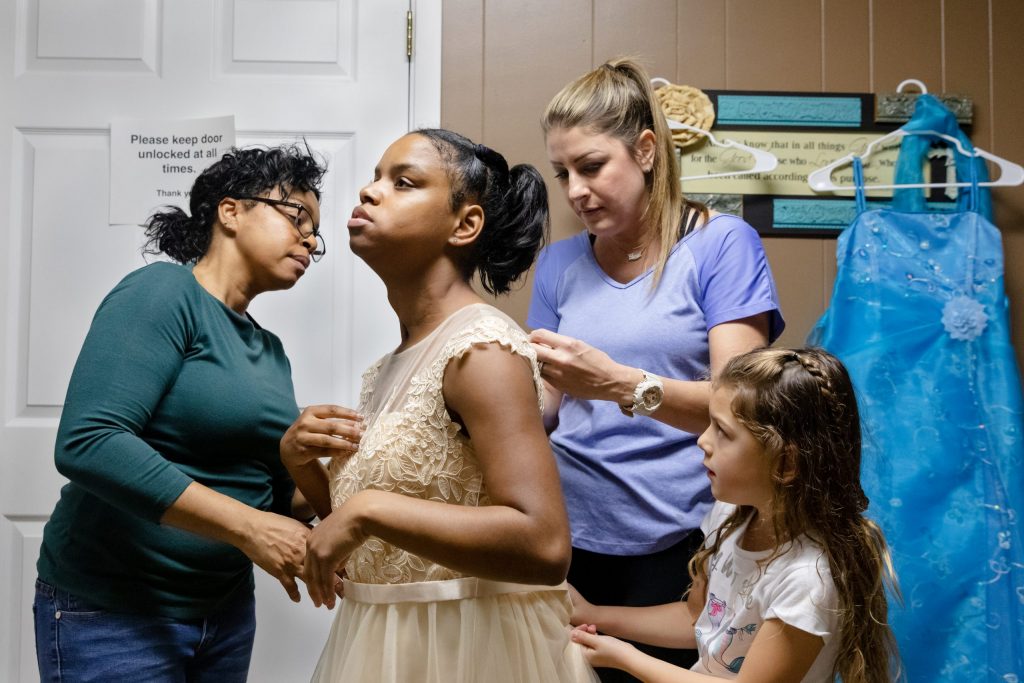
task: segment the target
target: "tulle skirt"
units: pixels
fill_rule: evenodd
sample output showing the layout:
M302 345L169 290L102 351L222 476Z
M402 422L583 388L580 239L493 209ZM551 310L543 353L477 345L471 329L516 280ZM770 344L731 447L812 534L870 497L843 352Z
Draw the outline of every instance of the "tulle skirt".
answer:
M345 581L345 594L313 677L315 683L593 683L599 679L586 661L580 646L570 641L567 628L572 607L564 584L556 587L532 586L469 578L405 584L368 584Z

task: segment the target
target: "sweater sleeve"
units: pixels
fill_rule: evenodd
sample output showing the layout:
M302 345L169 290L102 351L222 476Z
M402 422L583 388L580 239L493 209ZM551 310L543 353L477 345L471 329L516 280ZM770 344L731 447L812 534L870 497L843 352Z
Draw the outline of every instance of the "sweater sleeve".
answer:
M187 270L167 264L154 264L129 274L102 302L94 318L73 371L57 435L55 458L57 469L73 483L115 507L156 522L192 480L140 437L163 397L176 380L189 345L192 321L189 308Z
M270 511L285 516L291 517L293 513L292 505L296 487L294 481L279 458L272 462L271 469L272 501ZM275 345L281 349L280 354L287 367L289 377L292 371L291 364L278 340ZM293 413L290 421L296 420L299 414L298 406L292 400Z

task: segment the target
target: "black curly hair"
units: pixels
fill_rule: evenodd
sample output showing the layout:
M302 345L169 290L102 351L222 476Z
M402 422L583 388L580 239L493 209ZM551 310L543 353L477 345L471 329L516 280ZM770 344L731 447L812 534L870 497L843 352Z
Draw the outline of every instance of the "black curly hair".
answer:
M292 191L311 192L320 200L320 185L327 166L305 145L290 144L273 147L231 148L221 159L204 170L194 182L190 197L190 215L178 207L168 206L152 214L145 224L147 241L142 249L145 254L165 254L181 264L197 262L208 251L219 204L225 197L258 196L276 187L284 198Z
M510 168L502 155L459 134L445 129L420 129L413 132L427 138L438 152L445 166L451 188L450 205L454 211L470 200L483 208L485 216L484 228L463 263L464 273L467 279L479 272L481 284L490 294L501 294L509 291L516 280L531 267L540 248L546 239L549 215L546 188L540 173L532 165L520 164Z

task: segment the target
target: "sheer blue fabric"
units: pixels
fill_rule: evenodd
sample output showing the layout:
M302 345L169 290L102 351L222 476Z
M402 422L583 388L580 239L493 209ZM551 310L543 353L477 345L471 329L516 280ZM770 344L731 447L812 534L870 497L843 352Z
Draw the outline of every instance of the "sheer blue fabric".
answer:
M857 389L864 431L862 481L871 502L869 512L887 534L904 597L904 607L892 603L890 614L909 682L1024 682L1024 558L1021 529L1024 499L1021 391L1014 353L1010 343L1000 234L982 213L988 206L976 184L985 178L983 167L960 155L957 174L975 185L961 196L957 211L946 213L864 209L863 191L858 189L859 215L838 239L838 271L831 303L808 340L833 352L846 364ZM928 138L906 137L898 165L897 183L919 182ZM934 98L923 95L914 116L918 129L951 132L935 116L953 116ZM894 206L924 206L909 196L894 195ZM858 185L863 184L861 167L854 165Z
M960 129L954 114L938 100L930 95L924 94L916 102L913 118L901 128L911 131L932 131L958 138L965 150L972 151L973 147L969 137ZM919 182L922 175L922 161L936 139L932 136L913 135L904 137L896 166L895 178L896 184ZM985 161L979 157L966 157L953 146L949 146L955 162L956 177L959 182L984 182L988 177ZM973 209L991 222L992 216L990 193L986 190L981 192L963 192L958 195L957 208L963 211ZM926 212L925 196L922 191L905 189L894 191L892 209L903 212Z

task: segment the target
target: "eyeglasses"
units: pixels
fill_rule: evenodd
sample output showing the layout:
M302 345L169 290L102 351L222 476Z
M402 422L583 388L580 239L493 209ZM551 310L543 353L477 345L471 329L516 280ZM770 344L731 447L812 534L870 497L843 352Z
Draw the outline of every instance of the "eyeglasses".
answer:
M311 213L305 206L299 203L257 196L239 196L234 199L254 201L272 206L289 219L302 238L314 237L316 241L316 247L311 253L312 262L319 262L326 252L326 245L324 239L320 233L318 225L314 223ZM295 216L282 210L278 207L289 207L297 210ZM308 218L309 229L304 229L303 211Z

